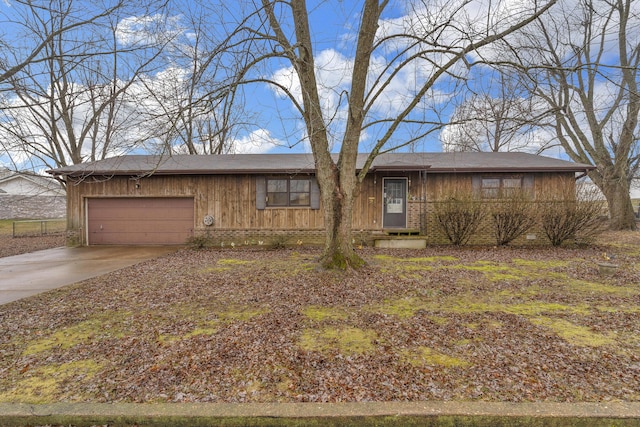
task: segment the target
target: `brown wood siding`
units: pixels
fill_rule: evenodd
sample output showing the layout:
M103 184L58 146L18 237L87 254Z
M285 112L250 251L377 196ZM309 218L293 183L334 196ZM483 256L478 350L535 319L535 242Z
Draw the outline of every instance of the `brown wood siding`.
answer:
M136 244L145 245L184 244L187 238L192 235L194 220L194 202L192 198L87 198L87 215L88 245L127 245Z
M256 175L225 175L209 175L153 176L137 179L128 177L90 178L78 183L69 182L67 186L68 200L68 229L71 235L77 234L77 244L85 244L85 199L90 198L113 197L191 197L194 201L194 232L227 233L235 230L268 232L272 231L293 232L301 230L324 231L323 209L299 208L269 208L258 210L256 204ZM455 190L471 191L473 174L428 174L425 179L417 172L410 173L396 172L375 172L368 175L362 183L353 207L353 228L357 231L382 232L382 182L384 177L408 177L409 202L407 223L409 228L417 228L428 222L429 203L439 199ZM574 185L574 173L536 173L534 184L536 199L553 194L557 194L564 188ZM214 216L214 226L207 227L202 223L206 215Z
M472 192L472 180L473 174L455 174L429 174L427 178L427 198L429 201L442 200L457 192L468 193ZM575 180L574 173L533 173L534 181L534 199L539 200L555 197L575 194ZM513 174L486 173L480 175L487 176L494 176L515 175ZM525 175L523 174L514 174L517 175Z
M432 174L428 176L427 187L428 201L426 205L426 212L425 224L423 232L427 235L430 243L435 244L445 244L449 243L444 233L436 223L433 213L435 203L444 199L458 191L465 193L472 193L472 180L473 174ZM573 172L565 173L533 173L533 191L532 210L536 203L556 198L571 198L575 196L575 177ZM492 225L488 217L483 223L469 242L471 244L495 244ZM526 235L518 239L514 244L541 244L546 242L539 227L531 230L527 235L534 235L535 239L528 241ZM486 199L485 204L499 203L499 200ZM496 173L482 175L501 176L514 174L503 174Z

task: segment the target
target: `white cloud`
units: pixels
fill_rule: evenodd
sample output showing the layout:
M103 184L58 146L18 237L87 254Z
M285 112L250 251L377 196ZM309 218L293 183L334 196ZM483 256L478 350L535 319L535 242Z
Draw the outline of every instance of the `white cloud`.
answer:
M322 105L325 107L326 117L331 117L335 114L342 92L348 88L351 82L351 70L353 66L353 62L337 51L332 49L327 49L318 53L315 59L316 71L316 75L318 83L318 90ZM293 67L284 67L275 71L270 78L272 80L287 89L298 103L302 104L302 95L300 83L297 75ZM284 97L285 93L279 89L272 87L280 97Z
M232 142L230 152L232 154L258 154L265 153L276 147L286 145L272 136L268 130L264 129L258 129L245 136L237 139Z
M318 53L315 58L317 87L323 114L329 135L331 146L339 142L333 138L340 138L340 130L343 125L348 113L346 107L347 101L345 97L351 83L351 72L353 65L353 61L334 49L327 49ZM301 86L297 75L293 67L283 67L274 72L269 79L286 88L297 102L302 106L302 97ZM269 87L281 98L285 98L285 92L274 86ZM309 141L304 135L302 141ZM307 132L302 130L303 135Z
M139 45L137 44L149 45L162 44L169 40L173 39L178 35L184 32L184 28L180 24L181 16L168 17L161 14L150 15L134 16L122 19L118 24L116 30L117 41L124 46Z

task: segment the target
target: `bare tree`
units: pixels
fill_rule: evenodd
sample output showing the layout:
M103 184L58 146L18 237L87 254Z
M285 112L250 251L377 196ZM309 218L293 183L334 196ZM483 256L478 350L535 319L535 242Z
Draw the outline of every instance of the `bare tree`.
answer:
M250 122L251 118L242 107L243 101L235 85L229 83L237 73L236 62L229 49L229 35L217 31L217 23L221 20L219 7L208 2L194 2L173 4L174 9L180 4L181 25L186 33L172 42L165 55L170 58L171 66L156 76L148 76L140 80L143 90L137 95L146 121L153 124L153 138L161 143L156 149L161 151L191 154L223 154L234 150L233 143L239 131Z
M0 78L0 83L4 82L31 64L47 60L47 46L56 38L67 32L75 31L83 27L88 27L100 20L110 15L122 7L125 2L119 0L105 7L90 11L83 9L74 15L74 19L70 19L64 24L56 27L46 34L40 34L37 39L29 38L34 42L24 51L15 50L15 37L11 40L6 36L0 38ZM40 4L36 2L21 0L14 0L10 9L12 13L7 13L2 25L7 29L12 26L24 29L27 34L38 35L38 31L34 32L37 26L43 23L37 16L49 9L51 5L44 2ZM12 32L17 30L13 27ZM16 32L22 34L21 30Z
M502 51L510 50L512 59L526 74L529 89L535 98L548 106L549 116L545 124L552 128L558 141L572 160L593 165L598 167L588 175L606 197L610 215L610 228L619 230L636 228L634 214L629 194L630 184L638 168L640 158L638 154L638 118L640 111L640 94L638 87L640 56L640 4L633 0L563 0L553 14L549 14L509 41L509 46Z
M533 151L539 152L546 147L538 145L534 139L532 130L536 124L535 117L535 109L527 91L520 84L515 74L510 74L506 72L500 73L495 77L490 69L487 77L484 72L478 79L481 87L471 93L470 97L462 100L455 110L448 125L441 133L443 151L469 151L486 152Z
M442 126L439 118L426 114L427 105L434 100L437 92L446 90L457 81L456 74L465 70L456 69L467 55L500 39L531 22L550 7L556 1L531 2L530 7L506 12L503 2L497 1L486 6L481 18L471 1L407 2L407 16L402 19L383 19L383 13L389 4L388 0L364 0L358 7L357 31L352 44L354 51L348 67L333 71L348 80L347 87L332 87L333 93L338 95L338 108L327 111L327 99L322 97L327 85L319 77L319 67L316 49L321 40L314 38L309 19L310 10L304 0L290 2L261 0L261 9L257 11L251 25L245 21L242 25L247 47L245 53L248 63L242 76L243 83L269 82L290 99L304 123L305 136L313 154L325 215L326 239L321 265L327 268L359 267L364 261L353 251L351 230L353 203L360 185L375 159L380 153L413 143ZM272 60L282 72L283 61L289 64L294 83L288 85L273 77L251 74L259 65ZM365 134L374 140L367 145L370 153L361 169L356 169L356 161L361 142ZM410 75L410 88L401 99L393 98L396 83ZM335 157L330 153L334 144L339 145L339 153ZM340 59L337 51L330 51L334 63ZM398 137L402 128L404 137Z
M121 154L132 149L137 142L131 103L127 104L125 94L134 81L154 63L166 42L163 38L146 37L123 45L121 38L126 37L126 30L119 26L122 16L129 17L133 11L120 4L118 8L109 8L109 15L96 14L90 22L79 20L78 16L86 16L90 4L61 1L49 2L47 8L30 3L22 13L28 23L26 37L31 37L31 46L42 41L41 58L22 65L20 69L6 76L3 85L5 89L1 107L0 134L0 145L13 162L23 168L30 163L32 168L55 167L102 159L110 155ZM136 10L145 16L149 16L149 11L138 4Z

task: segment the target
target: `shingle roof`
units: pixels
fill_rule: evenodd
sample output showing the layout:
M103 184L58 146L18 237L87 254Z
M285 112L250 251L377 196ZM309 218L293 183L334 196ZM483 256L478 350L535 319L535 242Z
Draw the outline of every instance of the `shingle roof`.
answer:
M313 173L315 168L312 154L236 154L234 155L176 155L172 156L132 155L109 158L104 160L65 167L46 171L54 175L84 176L91 175L109 176L114 175L139 175L242 174L295 173ZM380 155L374 161L371 169L382 171L387 170L404 171L427 170L431 173L460 172L545 172L553 171L584 172L593 169L593 166L527 153L388 153ZM368 154L359 154L357 166L359 170L364 164Z

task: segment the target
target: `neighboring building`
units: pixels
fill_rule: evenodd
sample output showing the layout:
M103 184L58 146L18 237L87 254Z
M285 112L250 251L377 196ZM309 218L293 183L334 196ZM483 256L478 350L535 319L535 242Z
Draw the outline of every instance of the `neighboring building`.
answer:
M321 242L324 237L324 220L312 155L307 154L210 155L206 156L124 156L47 171L67 181L69 243L84 245L115 244L183 244L189 236L206 233L220 245L258 244L276 236L285 236L304 243ZM524 153L391 153L378 156L364 181L354 206L353 225L355 238L366 244L387 233L412 233L424 235L430 243L445 243L430 217L431 205L458 190L474 191L481 197L492 200L501 193L518 189L528 190L534 200L574 190L576 177L587 173L592 166ZM486 242L486 236L478 236L474 243ZM362 165L367 155L359 155L358 163Z
M14 172L8 169L0 167L0 193L4 194L28 196L65 196L65 192L59 181L49 177L36 175L24 172Z
M0 219L35 218L39 219L46 218L63 218L66 214L66 194L60 182L51 178L27 173L15 172L5 168L0 168Z

